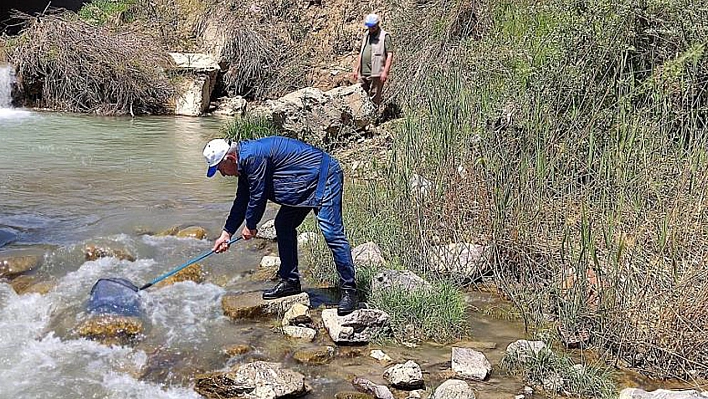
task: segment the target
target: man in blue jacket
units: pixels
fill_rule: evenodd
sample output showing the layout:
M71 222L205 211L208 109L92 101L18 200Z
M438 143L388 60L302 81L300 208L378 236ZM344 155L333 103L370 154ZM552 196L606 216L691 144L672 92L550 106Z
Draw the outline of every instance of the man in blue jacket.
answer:
M245 221L241 234L247 240L255 236L258 224L263 216L268 199L280 205L275 221L281 265L278 272L280 280L274 288L263 292L263 299L274 299L301 293L298 267L297 240L296 230L310 211L314 211L320 228L328 245L332 252L340 279L341 300L338 305L338 315L344 315L356 310L358 303L355 280L355 273L350 246L345 236L342 215L343 172L338 162L323 151L301 141L283 137L274 136L255 140L234 142L224 139L211 140L205 147L203 153L208 165L207 177L211 177L218 171L224 176L238 176L238 186L235 199L221 235L212 247L216 253L228 250L228 242L241 224Z

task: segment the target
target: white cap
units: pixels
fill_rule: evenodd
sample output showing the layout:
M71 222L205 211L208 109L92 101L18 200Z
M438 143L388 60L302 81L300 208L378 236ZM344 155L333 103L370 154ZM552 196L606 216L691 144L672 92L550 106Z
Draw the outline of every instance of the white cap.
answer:
M204 147L203 154L208 165L207 177L212 177L216 173L219 164L226 156L231 146L231 142L224 139L213 139Z
M364 24L364 25L368 27L372 27L378 25L380 21L379 15L371 13L373 14L369 14L365 17Z

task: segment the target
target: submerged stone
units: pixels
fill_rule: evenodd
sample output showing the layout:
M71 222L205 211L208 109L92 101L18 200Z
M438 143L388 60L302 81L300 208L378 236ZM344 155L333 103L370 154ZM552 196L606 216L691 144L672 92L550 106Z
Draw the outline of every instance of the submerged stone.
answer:
M135 343L141 338L144 329L143 323L139 318L126 316L105 315L95 316L85 321L76 328L78 335L82 337L100 342L105 345L130 345Z
M184 269L160 282L155 285L157 287L162 287L174 284L179 282L190 281L197 283L203 282L203 270L201 264L194 264L189 266Z
M0 277L7 277L11 278L30 271L36 268L39 264L40 257L32 255L26 255L24 256L18 256L0 259Z
M182 238L194 238L200 240L205 239L208 235L207 231L203 227L195 226L191 226L184 229L178 231L175 235Z
M136 260L135 256L122 249L115 249L104 247L102 247L91 244L92 245L87 245L84 249L85 260L90 261L94 261L100 258L109 257L114 257L120 260L126 260L132 262Z

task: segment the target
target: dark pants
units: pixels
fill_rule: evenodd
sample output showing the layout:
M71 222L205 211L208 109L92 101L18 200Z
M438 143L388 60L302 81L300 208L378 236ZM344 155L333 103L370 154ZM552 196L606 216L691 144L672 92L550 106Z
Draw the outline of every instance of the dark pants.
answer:
M330 167L323 195L322 205L318 208L304 207L294 207L282 205L275 219L275 226L281 263L278 274L280 278L287 280L299 280L297 242L297 229L310 211L314 211L321 231L328 246L332 252L334 260L340 279L340 288L356 288L355 274L350 245L345 235L342 214L343 173L341 168L337 162L333 160Z

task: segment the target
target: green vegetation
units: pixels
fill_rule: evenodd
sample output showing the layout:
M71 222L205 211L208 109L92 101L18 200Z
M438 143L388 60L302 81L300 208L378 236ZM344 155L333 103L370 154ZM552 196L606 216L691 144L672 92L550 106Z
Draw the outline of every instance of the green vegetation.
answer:
M277 131L273 124L268 120L263 118L251 116L245 116L243 117L238 117L231 120L222 128L221 136L224 137L229 138L235 141L256 139L277 134Z
M512 355L506 354L502 361L500 366L502 370L508 373L522 376L529 383L553 396L560 395L568 397L595 398L606 399L617 397L615 385L613 381L611 372L608 367L599 367L587 364L577 364L570 358L564 355L558 355L547 349L543 349L537 353L530 353L523 355Z
M131 6L136 4L137 0L94 0L83 5L78 14L81 19L95 25L104 25L113 18L118 16L125 20L125 22L131 22L131 17L122 15L131 8Z

